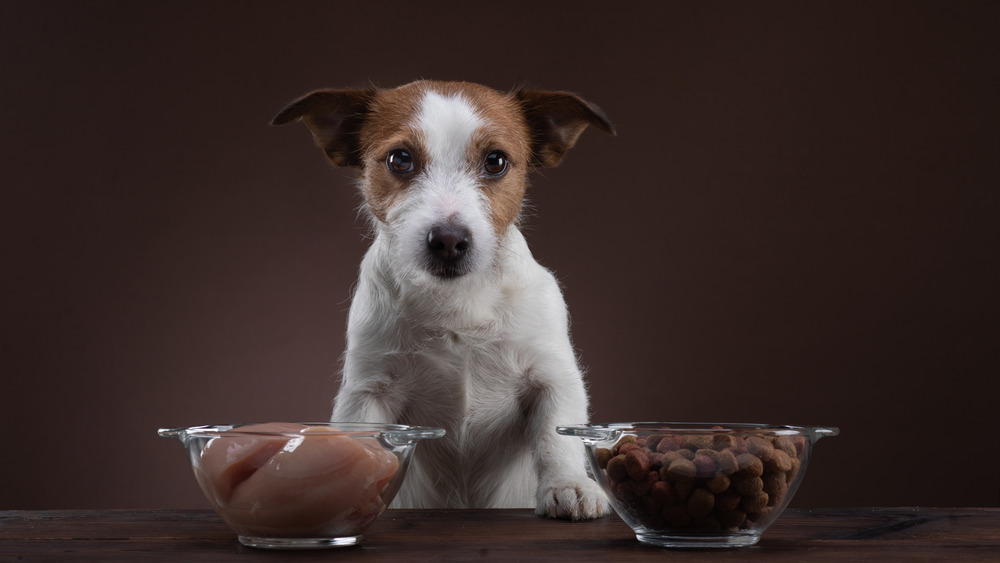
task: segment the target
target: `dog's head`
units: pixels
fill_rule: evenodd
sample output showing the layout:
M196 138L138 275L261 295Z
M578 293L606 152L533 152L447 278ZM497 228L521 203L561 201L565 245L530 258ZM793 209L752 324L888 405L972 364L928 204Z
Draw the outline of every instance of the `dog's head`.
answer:
M480 85L468 83L419 81L393 89L317 90L291 103L273 119L273 125L303 120L333 165L357 167L362 170L361 185L367 208L378 227L392 237L393 262L406 265L413 275L429 275L437 279L454 279L490 267L500 240L518 220L530 170L557 165L589 124L614 135L614 128L599 108L570 93L522 90L504 93Z

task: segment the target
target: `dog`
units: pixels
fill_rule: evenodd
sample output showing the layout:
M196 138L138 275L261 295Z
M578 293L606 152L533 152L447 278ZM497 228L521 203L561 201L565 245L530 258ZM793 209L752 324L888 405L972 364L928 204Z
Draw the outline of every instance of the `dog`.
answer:
M571 93L519 89L505 93L475 83L419 81L394 88L316 90L290 103L271 122L278 125L302 120L333 165L360 168L359 185L375 235L362 262L350 309L341 383L331 420L409 424L445 428L446 437L421 443L415 451L406 479L392 506L399 508L532 508L541 516L579 520L608 514L608 500L587 472L582 441L556 434L556 426L588 421L588 396L569 333L567 308L555 276L534 259L518 226L530 171L557 165L588 125L613 135L615 128L600 108Z

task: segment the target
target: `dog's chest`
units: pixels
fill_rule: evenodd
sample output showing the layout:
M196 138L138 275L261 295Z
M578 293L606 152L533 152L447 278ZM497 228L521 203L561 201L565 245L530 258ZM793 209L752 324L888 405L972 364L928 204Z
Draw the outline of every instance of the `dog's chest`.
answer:
M519 359L517 349L508 342L443 332L440 337L425 342L425 346L411 357L421 366L413 372L420 375L409 382L412 399L404 410L404 423L442 427L447 431L446 438L440 442L440 462L467 465L483 452L520 443L525 431L525 418L521 403L525 386L525 367Z
M479 424L498 424L514 422L508 419L517 414L517 403L523 386L526 367L518 359L517 349L508 342L448 331L427 342L425 347L413 354L426 372L422 381L414 382L434 393L439 399L438 408L428 409L433 411L442 410L446 413L427 416L451 427L452 431L459 432Z
M446 431L446 437L428 443L418 457L419 463L435 475L446 475L458 485L457 491L467 503L488 491L480 481L485 474L503 480L512 464L528 451L527 418L522 406L525 390L525 368L519 360L517 349L504 342L486 342L447 333L442 339L429 343L418 355L427 368L421 381L413 381L422 388L405 409L405 423L443 427Z

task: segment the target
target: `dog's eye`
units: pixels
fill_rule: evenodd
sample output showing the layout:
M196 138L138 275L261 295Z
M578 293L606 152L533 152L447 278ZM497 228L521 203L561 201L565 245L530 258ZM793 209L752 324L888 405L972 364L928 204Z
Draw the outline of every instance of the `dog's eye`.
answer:
M490 175L497 176L503 175L509 169L509 162L506 155L502 152L498 151L493 151L486 156L483 167L486 173Z
M396 173L407 173L413 171L414 167L413 159L410 153L403 149L395 149L390 151L386 159L386 164L389 170Z

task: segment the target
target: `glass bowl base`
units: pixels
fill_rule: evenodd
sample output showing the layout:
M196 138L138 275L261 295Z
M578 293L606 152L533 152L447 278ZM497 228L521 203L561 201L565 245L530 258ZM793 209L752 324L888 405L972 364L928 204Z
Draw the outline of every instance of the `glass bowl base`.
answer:
M239 542L244 546L263 549L278 549L291 550L322 549L353 546L359 544L362 538L361 534L353 536L326 538L276 538L238 535Z
M661 547L674 548L701 549L730 548L751 546L757 544L760 538L760 534L734 534L712 535L675 535L649 532L636 534L637 539L641 542Z

